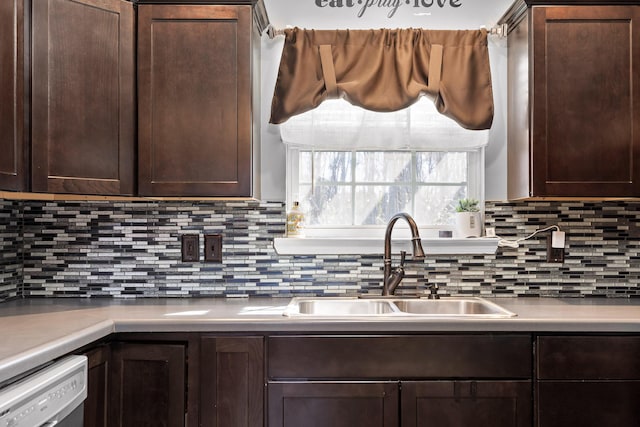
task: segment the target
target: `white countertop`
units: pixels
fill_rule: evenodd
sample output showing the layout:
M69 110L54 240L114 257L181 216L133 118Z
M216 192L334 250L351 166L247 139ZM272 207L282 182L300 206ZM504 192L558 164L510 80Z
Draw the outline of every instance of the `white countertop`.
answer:
M284 308L289 302L288 298L145 299L125 300L68 299L64 298L19 300L0 304L0 383L84 346L115 332L251 332L259 333L280 332L386 332L575 332L640 333L640 299L591 299L521 298L496 298L490 300L517 314L517 317L498 319L439 318L433 319L399 318L290 318L282 315Z

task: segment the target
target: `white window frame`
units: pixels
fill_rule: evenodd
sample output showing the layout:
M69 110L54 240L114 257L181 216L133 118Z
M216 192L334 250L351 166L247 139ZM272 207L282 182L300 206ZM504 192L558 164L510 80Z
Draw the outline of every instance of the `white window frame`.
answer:
M382 255L384 247L384 236L385 226L351 226L330 228L310 227L305 228L305 238L294 238L282 237L274 239L274 249L280 255ZM440 254L453 254L457 255L474 254L496 254L499 239L485 237L469 239L457 238L439 238L438 233L441 227L428 227L419 225L422 244L427 257ZM479 148L473 156L468 156L468 197L479 199L481 210L484 215L484 181L485 159L484 148ZM295 184L290 175L299 176L298 164L299 150L288 146L286 156L287 192L288 210L293 202ZM408 228L400 220L393 232L392 250L395 255L403 250L411 253L412 248Z

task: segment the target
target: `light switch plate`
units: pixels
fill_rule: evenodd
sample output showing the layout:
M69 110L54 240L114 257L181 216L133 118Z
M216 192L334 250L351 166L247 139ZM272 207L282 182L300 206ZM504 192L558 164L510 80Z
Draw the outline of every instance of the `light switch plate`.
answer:
M199 234L186 234L182 236L182 262L197 262L199 259Z
M214 234L210 235L205 235L205 262L213 262L222 263L222 235L218 234Z

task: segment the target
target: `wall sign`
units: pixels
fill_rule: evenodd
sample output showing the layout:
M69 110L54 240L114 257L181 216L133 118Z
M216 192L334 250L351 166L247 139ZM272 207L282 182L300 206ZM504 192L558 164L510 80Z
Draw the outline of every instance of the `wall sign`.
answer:
M388 18L392 18L401 7L411 7L418 11L418 9L441 8L457 8L462 6L462 0L314 0L316 6L320 8L344 8L348 10L352 10L356 12L358 18L362 18L370 8L386 10Z

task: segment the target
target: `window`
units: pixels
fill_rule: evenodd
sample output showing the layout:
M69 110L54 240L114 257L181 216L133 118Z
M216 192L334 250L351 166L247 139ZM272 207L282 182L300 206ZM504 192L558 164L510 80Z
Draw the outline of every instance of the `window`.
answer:
M381 235L389 219L397 212L408 212L422 229L451 229L451 214L458 199L465 198L482 199L483 148L471 151L365 150L344 151L289 148L288 176L289 190L289 203L299 200L306 214L307 235L320 236L344 235L346 228L352 229L350 235L357 235L358 228L365 233ZM381 230L372 233L372 228Z
M412 215L420 227L422 237L436 237L438 228L452 229L454 205L462 198L484 199L484 153L493 119L493 97L487 45L486 31L377 30L353 31L292 30L287 31L272 103L270 123L279 124L282 140L287 146L287 199L289 207L298 200L306 214L306 236L323 238L284 242L291 239L276 239L273 243L287 246L281 254L314 254L300 249L313 242L325 254L351 245L353 253L370 253L371 239L380 239L390 218L396 213L404 211ZM355 247L354 240L360 241L360 247Z
M437 112L432 101L423 98L408 109L387 113L376 113L352 106L343 100L324 101L318 108L291 118L280 126L282 138L287 145L287 199L290 207L294 201L299 201L306 214L306 235L311 236L381 236L389 219L397 212L406 212L413 216L420 228L435 230L427 235L437 236L436 229L452 229L452 213L457 199L472 198L484 201L484 147L488 140L488 131L469 131Z

